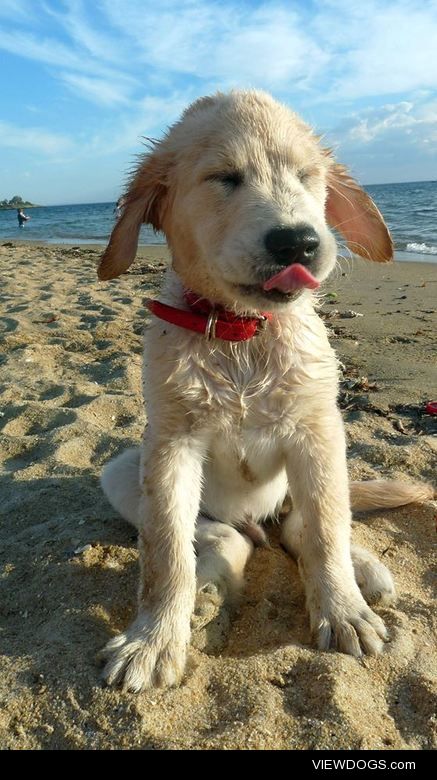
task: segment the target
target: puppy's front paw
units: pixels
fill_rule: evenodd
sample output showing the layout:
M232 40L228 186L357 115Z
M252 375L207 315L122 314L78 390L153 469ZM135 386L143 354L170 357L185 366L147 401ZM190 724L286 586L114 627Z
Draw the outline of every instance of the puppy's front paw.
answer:
M383 621L367 605L359 592L348 595L340 593L336 595L335 600L329 600L321 606L316 606L312 598L309 604L310 612L311 628L320 650L327 650L331 647L341 652L360 658L364 652L369 655L377 655L383 650L383 643L389 638Z
M184 674L189 636L189 630L183 631L175 627L163 626L152 622L147 614L141 614L134 622L127 631L109 641L100 655L106 662L103 672L103 676L108 685L121 685L124 691L138 692L151 687L171 687L179 684Z

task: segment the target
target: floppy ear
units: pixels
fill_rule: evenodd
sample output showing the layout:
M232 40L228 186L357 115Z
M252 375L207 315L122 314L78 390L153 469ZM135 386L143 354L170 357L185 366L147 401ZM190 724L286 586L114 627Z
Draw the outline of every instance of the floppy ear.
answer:
M168 162L164 155L160 154L157 147L150 154L146 155L133 177L126 193L121 215L112 231L108 245L101 259L98 269L98 276L100 280L107 280L115 278L128 269L134 260L137 250L140 228L142 223L151 224L155 230L161 229L163 213L167 194L166 175L168 168Z
M339 231L346 240L348 246L351 251L367 259L379 262L387 262L393 260L393 244L389 231L379 210L373 201L349 174L346 168L334 162L328 172L328 194L326 206L326 214L327 220L331 227Z

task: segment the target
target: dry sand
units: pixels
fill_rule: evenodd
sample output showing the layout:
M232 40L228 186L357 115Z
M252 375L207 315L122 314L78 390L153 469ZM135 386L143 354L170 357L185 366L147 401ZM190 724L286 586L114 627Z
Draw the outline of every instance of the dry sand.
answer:
M140 438L144 420L140 394L141 334L147 315L141 299L155 290L167 252L164 247L144 248L132 272L109 284L96 282L97 249L4 244L0 247L2 336L0 421L2 453L1 610L0 747L15 749L341 749L430 749L433 745L435 674L431 557L435 506L409 507L357 519L353 537L384 558L395 576L400 597L395 608L381 610L392 636L383 657L359 662L343 655L316 652L310 645L303 591L294 562L279 548L276 532L272 532L272 550L258 549L249 567L246 592L220 651L201 651L193 648L186 681L180 689L132 695L102 687L96 655L109 637L127 625L134 612L137 571L136 543L132 529L112 510L99 489L98 476L104 462ZM423 415L423 402L436 396L436 324L437 266L404 262L388 268L359 262L337 272L328 287L338 298L322 306L334 343L346 366L342 398L347 426L352 476L406 476L432 480L436 457L433 418ZM344 320L340 315L351 308L365 316Z

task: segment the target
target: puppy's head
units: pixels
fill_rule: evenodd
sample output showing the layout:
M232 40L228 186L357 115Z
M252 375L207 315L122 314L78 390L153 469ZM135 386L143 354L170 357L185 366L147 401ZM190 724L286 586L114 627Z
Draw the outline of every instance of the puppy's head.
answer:
M392 242L381 215L372 200L319 143L319 139L299 117L263 92L238 92L200 99L187 109L182 117L143 159L128 187L123 212L115 227L99 267L99 278L112 279L127 269L135 257L140 226L144 222L165 233L173 256L173 264L186 286L203 296L242 311L284 306L297 297L305 287L314 287L328 275L336 262L336 244L329 225L341 233L352 252L375 261L384 262L392 259Z

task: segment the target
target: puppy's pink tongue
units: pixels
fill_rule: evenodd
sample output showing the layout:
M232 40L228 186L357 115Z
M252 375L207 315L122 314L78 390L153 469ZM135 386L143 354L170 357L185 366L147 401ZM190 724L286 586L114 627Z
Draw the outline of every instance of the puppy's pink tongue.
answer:
M287 293L303 288L316 289L320 286L320 282L314 277L306 267L298 263L294 263L281 271L272 277L263 284L263 290L268 291L274 289Z

